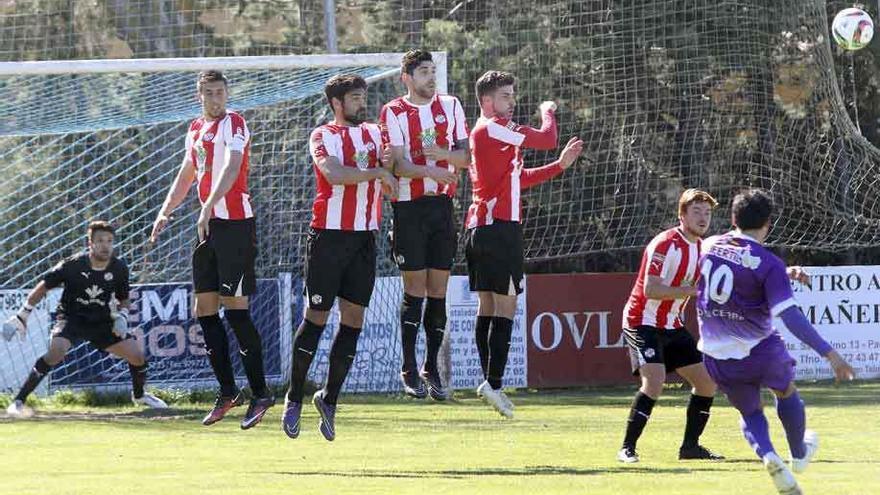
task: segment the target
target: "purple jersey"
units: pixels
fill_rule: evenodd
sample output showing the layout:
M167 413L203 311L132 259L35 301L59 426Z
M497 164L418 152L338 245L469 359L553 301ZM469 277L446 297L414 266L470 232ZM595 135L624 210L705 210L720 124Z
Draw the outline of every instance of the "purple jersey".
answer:
M717 359L742 359L749 355L752 348L768 337L777 334L771 320L788 308L796 305L784 262L752 238L736 232L730 232L722 235L711 237L704 242L699 264L701 277L698 282L697 310L701 336L699 347L703 353Z

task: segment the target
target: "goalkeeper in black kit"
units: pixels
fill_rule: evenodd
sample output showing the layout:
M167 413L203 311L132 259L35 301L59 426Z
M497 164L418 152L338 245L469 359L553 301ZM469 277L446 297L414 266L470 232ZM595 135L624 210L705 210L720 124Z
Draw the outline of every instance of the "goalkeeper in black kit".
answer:
M52 329L48 352L38 359L25 382L7 410L10 417L25 417L33 413L25 404L26 399L53 367L61 362L73 344L86 340L95 347L124 359L129 363L133 387L132 401L151 408L167 408L166 403L144 390L147 367L145 357L133 337L129 333L128 321L129 299L129 271L125 262L113 255L114 229L107 221L92 221L88 227L88 252L73 256L59 263L49 271L30 293L23 307L3 324L2 333L6 341L18 334L24 337L32 310L45 296L48 291L56 287L64 286Z

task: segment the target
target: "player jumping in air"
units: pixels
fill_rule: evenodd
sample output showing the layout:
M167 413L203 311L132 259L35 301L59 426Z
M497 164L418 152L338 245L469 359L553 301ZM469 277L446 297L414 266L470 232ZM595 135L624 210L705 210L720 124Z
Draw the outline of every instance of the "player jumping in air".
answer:
M447 394L437 368L438 353L443 341L447 318L445 300L449 276L457 244L457 233L453 216L452 199L456 191L457 170L469 166L468 130L462 105L455 96L436 94L436 68L430 52L412 49L403 56L401 64L401 78L407 89L407 94L386 104L382 110L380 120L384 141L390 145L393 159L393 171L399 178L399 196L393 204L394 217L392 238L394 258L401 272L404 290L400 311L401 338L403 359L401 377L405 393L416 398L424 398L428 393L434 400L446 400ZM421 371L417 370L416 345L419 328L424 323L426 336L426 355Z
M285 433L292 439L299 436L305 382L332 307L338 298L341 319L330 351L328 373L324 387L313 395L312 401L320 416L319 430L327 441L335 440L335 417L338 398L344 381L354 360L366 310L374 288L376 255L375 234L380 225L382 190L394 197L398 182L383 165L390 160L390 151L383 147L379 125L366 123L367 83L358 75L336 75L325 84L325 95L334 115L334 120L315 129L310 136L310 151L316 178L316 193L307 245L305 268L305 316L294 336L291 376L282 422Z
M192 183L196 180L201 209L197 224L198 242L192 257L195 313L204 335L205 345L209 360L220 387L213 409L201 421L206 427L221 420L230 409L242 403L242 398L234 377L227 334L219 315L220 306L239 343L241 358L253 396L241 425L242 430L258 425L267 410L275 401L265 382L261 337L252 321L249 310L249 296L256 291L255 258L257 253L255 220L247 187L250 134L244 119L240 114L227 110L228 80L220 71L200 72L197 82L197 92L202 105L202 116L192 122L186 135L185 154L180 169L156 218L151 236L153 243L165 227L173 210L185 199Z
M557 137L554 102L546 101L539 106L543 124L539 130L519 125L511 120L515 107L515 77L506 72L488 71L476 81L476 93L482 113L470 136L470 147L473 157L469 172L473 188L473 198L466 217L466 252L470 290L478 293L479 303L475 329L475 339L485 380L477 387L477 392L502 415L509 418L513 417L513 405L502 389L504 372L507 362L518 295L522 292L524 254L521 220L521 191L549 180L559 175L576 161L583 148L583 142L575 137L571 138L555 162L536 168L523 168L522 148L549 150L556 147Z

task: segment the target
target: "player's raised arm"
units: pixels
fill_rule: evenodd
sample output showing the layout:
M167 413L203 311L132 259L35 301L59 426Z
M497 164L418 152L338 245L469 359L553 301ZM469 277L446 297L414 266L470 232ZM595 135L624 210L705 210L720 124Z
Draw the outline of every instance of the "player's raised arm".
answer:
M518 132L526 135L521 145L522 147L540 150L550 150L557 146L558 133L555 112L557 107L555 103L551 101L545 101L539 106L542 122L540 129L535 129L528 126L519 126Z
M523 190L545 182L559 175L565 170L573 165L582 152L583 148L583 141L576 137L572 137L566 145L560 155L559 159L551 163L541 167L527 169L523 167L520 177L520 186Z

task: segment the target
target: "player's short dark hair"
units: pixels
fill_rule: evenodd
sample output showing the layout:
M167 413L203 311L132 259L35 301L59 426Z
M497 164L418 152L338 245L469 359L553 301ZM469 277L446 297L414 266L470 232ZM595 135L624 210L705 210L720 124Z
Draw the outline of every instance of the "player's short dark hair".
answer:
M325 84L324 92L328 103L332 107L332 99L335 98L342 102L346 94L357 89L367 90L367 83L364 78L359 75L353 74L338 74L330 78Z
M202 86L206 83L220 81L224 82L224 86L228 87L228 80L226 76L221 71L217 70L207 70L199 73L197 80L197 90L201 90Z
M433 62L432 54L426 50L418 49L413 49L404 54L401 61L401 71L412 76L415 70L424 62Z
M475 87L477 98L480 99L485 95L489 95L499 88L515 84L515 78L512 74L505 72L491 70L480 76L476 82Z
M95 220L88 223L87 234L89 239L91 240L96 232L104 231L109 233L115 236L115 229L111 223L107 221L101 220Z
M732 221L735 226L742 230L753 230L763 227L769 221L773 211L773 199L769 193L761 189L749 189L736 195L732 203L731 211Z

